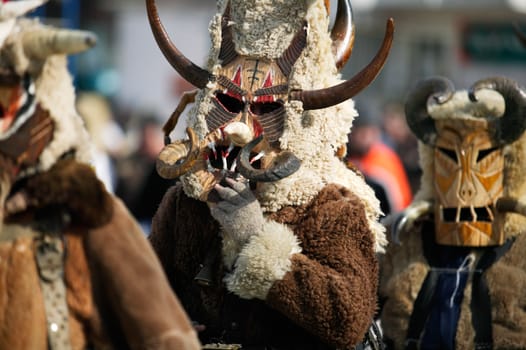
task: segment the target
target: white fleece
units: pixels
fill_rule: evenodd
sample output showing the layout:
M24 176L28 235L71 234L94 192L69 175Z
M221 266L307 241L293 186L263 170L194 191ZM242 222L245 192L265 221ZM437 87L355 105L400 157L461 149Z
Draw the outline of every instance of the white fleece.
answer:
M291 270L291 256L302 251L298 239L287 226L271 221L267 221L261 233L252 236L248 242L242 249L235 262L233 271L225 277L225 282L228 290L245 299L257 298L263 300L265 300L271 287L276 281L281 280L286 273Z

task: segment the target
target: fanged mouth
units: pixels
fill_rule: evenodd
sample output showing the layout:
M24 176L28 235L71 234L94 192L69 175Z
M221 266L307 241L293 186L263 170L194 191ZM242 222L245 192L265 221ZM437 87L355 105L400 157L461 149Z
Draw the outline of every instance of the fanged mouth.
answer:
M241 149L233 144L227 145L220 145L215 142L210 142L208 145L209 152L204 155L207 165L207 170L211 173L218 173L216 172L228 173L236 177L241 175L237 172L238 168L238 156ZM251 153L250 163L256 168L261 168L260 160L264 157L265 153L262 150L258 153Z
M442 220L445 222L492 222L494 219L494 215L493 206L485 206L483 207L467 207L445 208L441 208L442 216Z

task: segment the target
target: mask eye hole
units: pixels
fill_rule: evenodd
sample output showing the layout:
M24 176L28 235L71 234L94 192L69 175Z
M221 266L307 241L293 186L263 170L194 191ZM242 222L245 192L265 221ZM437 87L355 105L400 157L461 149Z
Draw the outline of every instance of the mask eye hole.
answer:
M257 103L257 102L250 105L250 111L255 115L261 115L270 113L274 112L283 106L282 105L282 104L278 102L264 103Z
M477 162L478 162L485 158L496 150L497 150L496 146L495 148L486 149L484 150L480 150L477 156Z
M439 147L438 146L438 150L443 154L452 160L456 162L458 162L458 160L456 152L453 150L443 148Z
M243 111L244 107L244 103L239 99L229 95L221 93L216 93L216 98L218 101L227 111L232 113L237 114Z

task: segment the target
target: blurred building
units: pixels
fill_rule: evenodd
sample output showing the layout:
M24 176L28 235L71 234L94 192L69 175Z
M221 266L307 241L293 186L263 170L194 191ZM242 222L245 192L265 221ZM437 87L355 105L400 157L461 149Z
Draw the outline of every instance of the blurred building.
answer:
M443 75L449 77L455 84L457 88L466 88L475 81L484 77L496 75L508 76L526 85L526 51L515 37L511 23L516 23L526 30L526 1L522 0L384 0L372 1L360 0L363 10L356 14L357 31L355 48L344 73L350 75L363 67L374 54L381 41L386 18L393 17L395 21L395 38L389 59L384 69L378 78L363 94L367 96L381 96L385 99L396 100L403 100L407 91L420 79L435 75Z
M353 0L356 29L355 46L351 58L342 72L343 77L349 77L367 64L380 46L387 17L393 17L396 25L395 38L389 59L384 69L374 83L362 93L362 97L382 103L388 100L403 100L408 89L420 79L435 75L444 75L453 80L457 88L467 87L476 80L490 75L502 75L511 77L526 85L526 53L514 36L511 25L514 21L526 29L526 0ZM99 36L99 44L95 49L81 55L75 68L81 88L97 90L112 98L117 105L129 108L153 109L167 118L175 107L182 92L191 88L168 64L157 47L148 24L144 0L94 0L90 1L70 0L52 1L45 7L54 14L62 12L68 23L96 32ZM215 1L175 0L156 0L163 22L177 46L195 63L204 65L210 43L208 25L217 8ZM336 8L336 0L330 5Z

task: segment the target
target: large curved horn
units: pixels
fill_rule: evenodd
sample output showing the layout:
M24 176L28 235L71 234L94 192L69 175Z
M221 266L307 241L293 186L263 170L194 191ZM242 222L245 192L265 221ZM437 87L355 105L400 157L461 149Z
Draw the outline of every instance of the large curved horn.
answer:
M295 155L288 151L284 151L279 154L274 161L274 165L267 169L254 169L250 163L250 153L259 143L262 139L264 135L260 135L242 148L237 158L237 169L246 179L262 182L272 182L280 180L292 174L298 170L301 164L301 162Z
M25 54L30 57L41 60L45 59L51 55L58 54L73 54L82 52L94 46L98 40L96 36L93 32L86 31L63 29L47 29L28 31L23 35L22 42Z
M156 163L156 170L160 176L166 179L174 179L186 173L192 168L199 153L198 138L192 128L188 127L186 130L190 140L182 140L165 146L158 156Z
M514 30L518 38L524 47L526 47L526 33L522 32L519 27L517 23L513 24Z
M371 62L363 69L352 78L338 85L328 88L308 91L302 90L294 90L290 92L289 98L293 100L303 101L303 110L312 110L326 108L340 103L351 98L365 88L374 80L381 70L386 61L392 44L394 29L394 21L391 17L387 22L385 36L381 48Z
M519 85L516 81L502 77L493 77L477 81L469 90L469 99L476 102L476 91L482 89L489 89L497 91L503 96L505 103L505 111L502 117L498 118L498 122L496 126L493 130L493 136L495 141L500 144L508 144L518 139L526 129L526 93L523 87Z
M355 35L355 28L352 9L350 0L338 0L338 8L334 24L331 33L332 45L337 69L341 70L348 60L352 52Z
M192 62L180 52L170 39L165 29L160 20L155 2L155 0L146 0L147 12L150 25L151 28L156 41L160 49L167 60L178 73L187 81L198 88L204 88L209 81L213 79L213 75L209 72L201 68Z
M453 95L454 91L454 87L452 82L446 78L442 77L435 77L419 82L415 88L411 91L406 100L405 107L406 118L409 127L418 139L429 145L434 145L436 141L436 129L434 121L427 112L429 98L433 98L437 103L442 104L449 100Z

